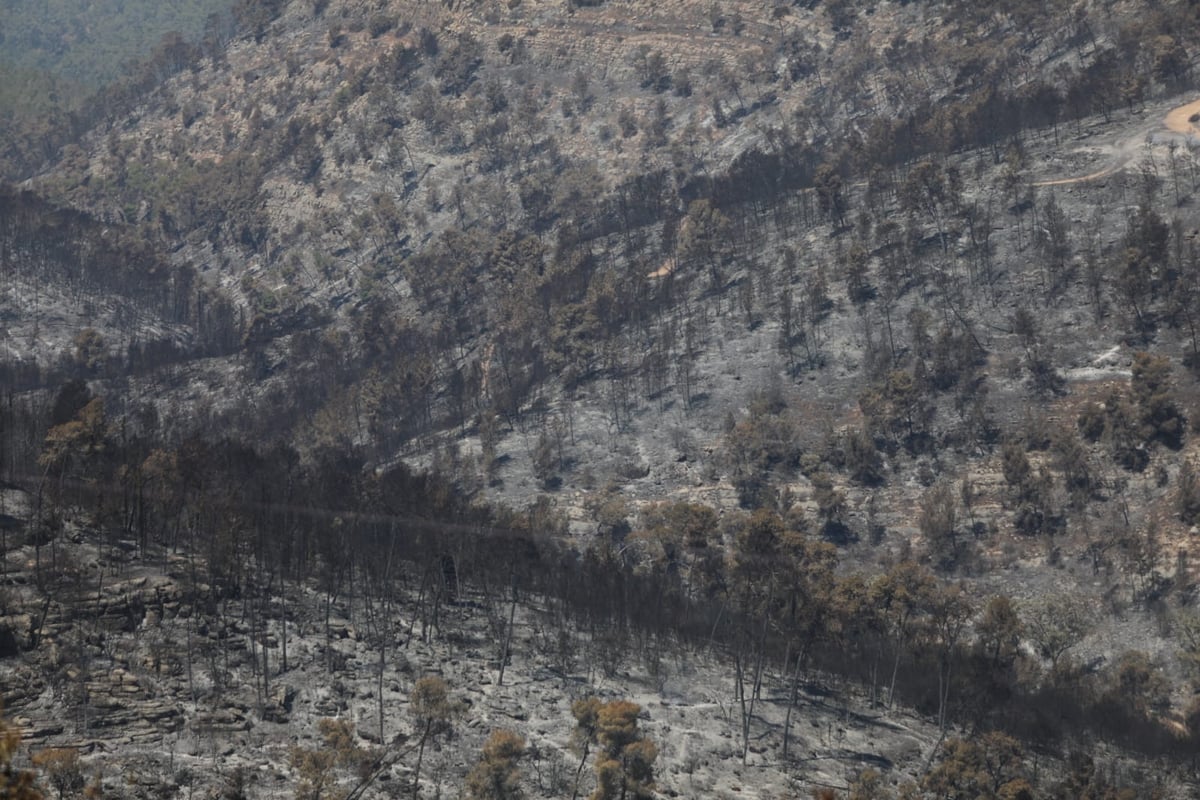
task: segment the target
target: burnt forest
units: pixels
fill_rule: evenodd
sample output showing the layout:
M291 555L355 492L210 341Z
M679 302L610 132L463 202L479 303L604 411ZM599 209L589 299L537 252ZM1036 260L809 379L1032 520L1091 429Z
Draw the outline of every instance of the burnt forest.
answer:
M839 800L1169 800L1200 797L1200 64L1200 5L1190 0L55 0L5 0L0 16L0 794L14 800L470 800L736 798Z

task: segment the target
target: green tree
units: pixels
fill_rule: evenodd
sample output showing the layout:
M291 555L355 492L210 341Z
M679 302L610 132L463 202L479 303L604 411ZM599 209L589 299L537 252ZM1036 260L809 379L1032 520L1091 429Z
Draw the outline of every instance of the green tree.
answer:
M1124 789L1109 782L1107 769L1098 769L1093 758L1085 753L1072 752L1068 760L1069 774L1059 783L1053 787L1048 796L1054 800L1137 800L1142 795L1130 789Z
M102 335L92 327L81 330L73 339L74 351L74 360L77 366L89 374L96 372L102 366L107 355L107 345Z
M54 426L47 432L39 463L48 473L56 472L60 480L65 478L73 465L79 468L106 450L108 428L102 398L92 398L70 421Z
M1181 465L1176 480L1176 486L1174 499L1176 511L1180 517L1186 524L1195 525L1200 521L1200 478L1197 477L1195 468L1190 459L1185 459Z
M1160 669L1143 650L1128 650L1119 656L1112 670L1110 693L1128 708L1138 714L1147 715L1152 712L1165 710L1169 706L1171 685Z
M1051 444L1054 465L1062 477L1062 483L1077 507L1083 507L1095 489L1096 480L1089 462L1088 453L1081 443L1077 434L1072 428L1064 426L1058 429L1052 437Z
M977 644L994 667L1010 661L1016 657L1023 630L1023 624L1010 598L1005 595L997 595L990 598L976 627Z
M951 484L946 481L941 481L922 495L919 505L918 525L934 563L941 569L951 570L959 561L962 547L957 524L957 498Z
M952 673L956 663L958 646L973 612L973 605L963 589L958 585L934 586L927 595L923 605L927 620L926 633L933 645L938 657L938 714L939 726L944 732L947 722L947 714L952 686Z
M732 228L730 220L706 198L690 202L686 215L680 225L678 237L680 254L686 262L703 265L708 269L711 289L716 292L723 288L725 279L724 269L732 255Z
M1042 396L1062 393L1065 381L1054 366L1053 348L1041 333L1036 317L1026 308L1020 308L1013 316L1013 331L1018 337L1025 352L1025 364L1029 374L1029 383L1034 392Z
M1025 445L1014 440L1004 442L1002 450L1002 469L1005 480L1009 487L1009 499L1013 507L1013 523L1015 528L1023 533L1032 535L1055 527L1059 520L1052 507L1053 475L1043 466L1035 473L1027 457Z
M847 209L847 201L845 197L843 180L835 167L827 163L819 165L814 176L814 183L820 208L823 213L827 214L836 227L843 227L845 223L845 216Z
M748 753L750 725L758 695L753 688L747 693L747 685L757 687L765 664L767 638L780 591L779 571L782 567L781 548L785 527L779 515L767 509L758 509L750 515L739 517L734 524L734 543L728 572L731 578L730 592L739 610L755 621L752 625L737 625L735 631L736 641L732 647L735 671L735 693L741 709L742 757L744 763Z
M1147 202L1143 202L1129 219L1123 247L1117 264L1116 287L1131 310L1138 330L1144 332L1151 330L1154 324L1150 311L1150 304L1156 293L1160 267L1168 262L1168 250L1170 227Z
M899 563L873 581L868 590L868 605L878 613L893 654L893 659L888 698L889 707L894 705L896 685L900 662L913 630L915 620L923 611L927 600L937 585L933 575L910 559Z
M1093 615L1087 603L1082 599L1073 595L1059 594L1047 596L1024 609L1021 616L1027 634L1038 648L1039 653L1051 662L1051 669L1056 671L1063 656L1082 641L1091 631L1094 625Z
M647 536L656 541L661 548L667 565L681 568L688 589L702 596L711 595L720 583L722 554L719 545L719 519L715 510L707 505L684 502L654 504L642 510L642 526Z
M846 466L852 478L858 483L868 486L877 486L883 482L883 463L871 433L865 427L859 426L846 431L844 446Z
M929 401L925 387L910 371L893 369L880 384L870 388L859 397L860 408L871 423L874 430L903 444L911 453L921 452L927 444L929 427L936 409Z
M1036 229L1034 235L1034 242L1046 265L1049 275L1049 289L1052 294L1057 294L1063 290L1069 277L1068 264L1071 257L1071 250L1068 236L1069 224L1066 214L1052 193L1045 203L1042 214L1043 225Z
M813 497L817 504L822 533L827 537L835 540L844 539L848 532L843 520L846 512L846 498L845 493L836 488L830 476L824 472L819 472L812 476L811 481L813 488Z
M633 55L633 65L638 74L642 88L646 88L658 93L668 90L671 85L671 76L666 58L660 50L651 50L648 45L640 45Z
M951 186L941 168L934 161L926 160L915 165L909 172L900 190L901 207L905 210L913 212L922 211L937 228L943 251L948 248L945 220L948 204L957 202L951 190Z
M849 299L856 304L862 304L870 300L874 295L874 290L869 283L869 253L863 245L856 242L846 252L843 265Z
M1152 54L1152 71L1156 79L1164 82L1177 80L1190 70L1191 60L1185 47L1175 37L1168 35L1160 35L1153 38L1150 49Z
M1027 491L1026 487L1033 475L1032 470L1024 446L1016 440L1006 440L1002 448L1002 472L1006 483L1016 494L1019 499Z
M1174 449L1181 447L1186 427L1184 417L1171 396L1172 385L1170 361L1164 356L1157 356L1144 352L1135 353L1130 382L1131 393L1138 412L1141 437L1147 442L1158 441Z

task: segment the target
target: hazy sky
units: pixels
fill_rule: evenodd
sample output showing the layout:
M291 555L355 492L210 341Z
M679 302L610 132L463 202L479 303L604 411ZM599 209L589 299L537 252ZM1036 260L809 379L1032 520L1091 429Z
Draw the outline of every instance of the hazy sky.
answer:
M120 75L122 65L145 58L165 33L176 29L192 40L202 33L206 18L213 12L228 10L232 0L0 0L0 59L22 67L52 71L65 78L93 85L106 82Z

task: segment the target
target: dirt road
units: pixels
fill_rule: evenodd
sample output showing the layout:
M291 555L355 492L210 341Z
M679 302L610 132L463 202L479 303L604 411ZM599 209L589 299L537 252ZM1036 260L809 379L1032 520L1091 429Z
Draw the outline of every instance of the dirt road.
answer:
M1118 143L1114 148L1115 159L1109 166L1087 175L1033 182L1033 186L1058 186L1086 182L1106 177L1115 173L1125 167L1135 156L1147 136L1159 130L1159 126L1152 126L1137 135ZM1187 137L1200 136L1200 127L1191 119L1200 114L1200 99L1175 108L1162 119L1161 128L1168 132Z
M1186 135L1200 135L1200 127L1193 123L1192 117L1200 114L1200 99L1178 107L1169 112L1164 119L1164 124L1169 131Z

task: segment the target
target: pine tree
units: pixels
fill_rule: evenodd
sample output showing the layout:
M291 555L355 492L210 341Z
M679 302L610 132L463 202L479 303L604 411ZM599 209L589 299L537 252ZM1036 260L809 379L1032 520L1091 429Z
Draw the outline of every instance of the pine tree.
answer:
M466 793L469 800L518 800L524 796L520 786L520 773L516 766L525 753L525 741L520 735L510 730L499 729L493 731L484 745L480 760L466 777Z
M420 770L426 745L438 736L449 732L451 720L458 711L458 705L450 699L447 684L441 677L429 676L418 680L410 694L410 710L419 739L417 762L414 770L412 795L415 800L419 795Z
M597 754L595 765L598 784L590 800L621 800L649 798L654 797L654 781L653 764L657 757L657 745L644 737L638 726L638 719L641 709L637 704L623 700L614 700L601 707L597 720L597 739L602 749Z

